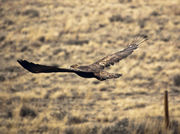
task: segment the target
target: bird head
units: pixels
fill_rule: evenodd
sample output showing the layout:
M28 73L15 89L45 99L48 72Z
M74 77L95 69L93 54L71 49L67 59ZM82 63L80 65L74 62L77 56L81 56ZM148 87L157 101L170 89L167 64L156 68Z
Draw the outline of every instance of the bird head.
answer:
M76 69L80 66L78 64L74 64L74 65L69 66L74 69Z

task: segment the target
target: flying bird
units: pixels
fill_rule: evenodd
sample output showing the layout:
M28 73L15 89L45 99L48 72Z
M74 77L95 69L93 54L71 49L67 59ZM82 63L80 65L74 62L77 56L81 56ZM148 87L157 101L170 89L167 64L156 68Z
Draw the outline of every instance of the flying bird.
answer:
M21 60L17 60L20 65L32 73L46 73L61 72L65 72L74 73L84 78L95 78L101 81L108 79L117 78L118 78L123 75L121 74L115 73L111 73L107 72L104 70L105 68L115 64L116 63L130 55L134 50L138 48L139 44L140 44L147 40L147 38L143 37L145 38L136 39L131 42L126 48L122 50L107 56L93 63L94 64L86 65L82 66L77 64L69 66L71 67L69 68L61 68L54 66L49 66L45 65L37 64L24 60L20 59Z

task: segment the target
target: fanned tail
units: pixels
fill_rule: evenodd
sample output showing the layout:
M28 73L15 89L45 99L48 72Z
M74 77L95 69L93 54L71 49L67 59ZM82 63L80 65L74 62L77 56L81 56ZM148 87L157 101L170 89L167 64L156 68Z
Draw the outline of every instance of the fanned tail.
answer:
M122 74L114 73L109 73L105 71L101 71L101 72L95 74L95 75L98 80L104 81L102 80L113 79L118 78L122 76Z

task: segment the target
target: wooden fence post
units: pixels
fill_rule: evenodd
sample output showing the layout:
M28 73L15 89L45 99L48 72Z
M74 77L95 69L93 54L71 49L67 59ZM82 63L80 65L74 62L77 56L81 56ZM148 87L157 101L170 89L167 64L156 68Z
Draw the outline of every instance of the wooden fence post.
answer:
M164 93L164 113L165 123L165 127L168 128L169 128L170 123L168 122L170 122L169 117L169 112L168 99L168 93L167 89Z

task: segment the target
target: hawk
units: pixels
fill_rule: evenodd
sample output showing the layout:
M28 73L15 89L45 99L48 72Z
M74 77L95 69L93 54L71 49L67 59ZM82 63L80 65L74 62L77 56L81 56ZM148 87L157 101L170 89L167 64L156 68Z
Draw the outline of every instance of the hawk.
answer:
M147 40L147 38L143 37L145 38L136 39L131 42L126 48L122 50L107 56L93 63L94 64L86 65L82 66L77 64L69 66L71 67L69 68L61 68L54 66L49 66L45 65L37 64L24 60L17 60L18 63L27 70L31 72L32 73L46 73L61 72L65 72L74 73L84 78L95 78L101 81L108 79L117 78L118 78L123 75L122 74L114 73L109 73L104 70L105 68L115 64L116 63L130 55L134 50L138 48L139 44L140 44Z

